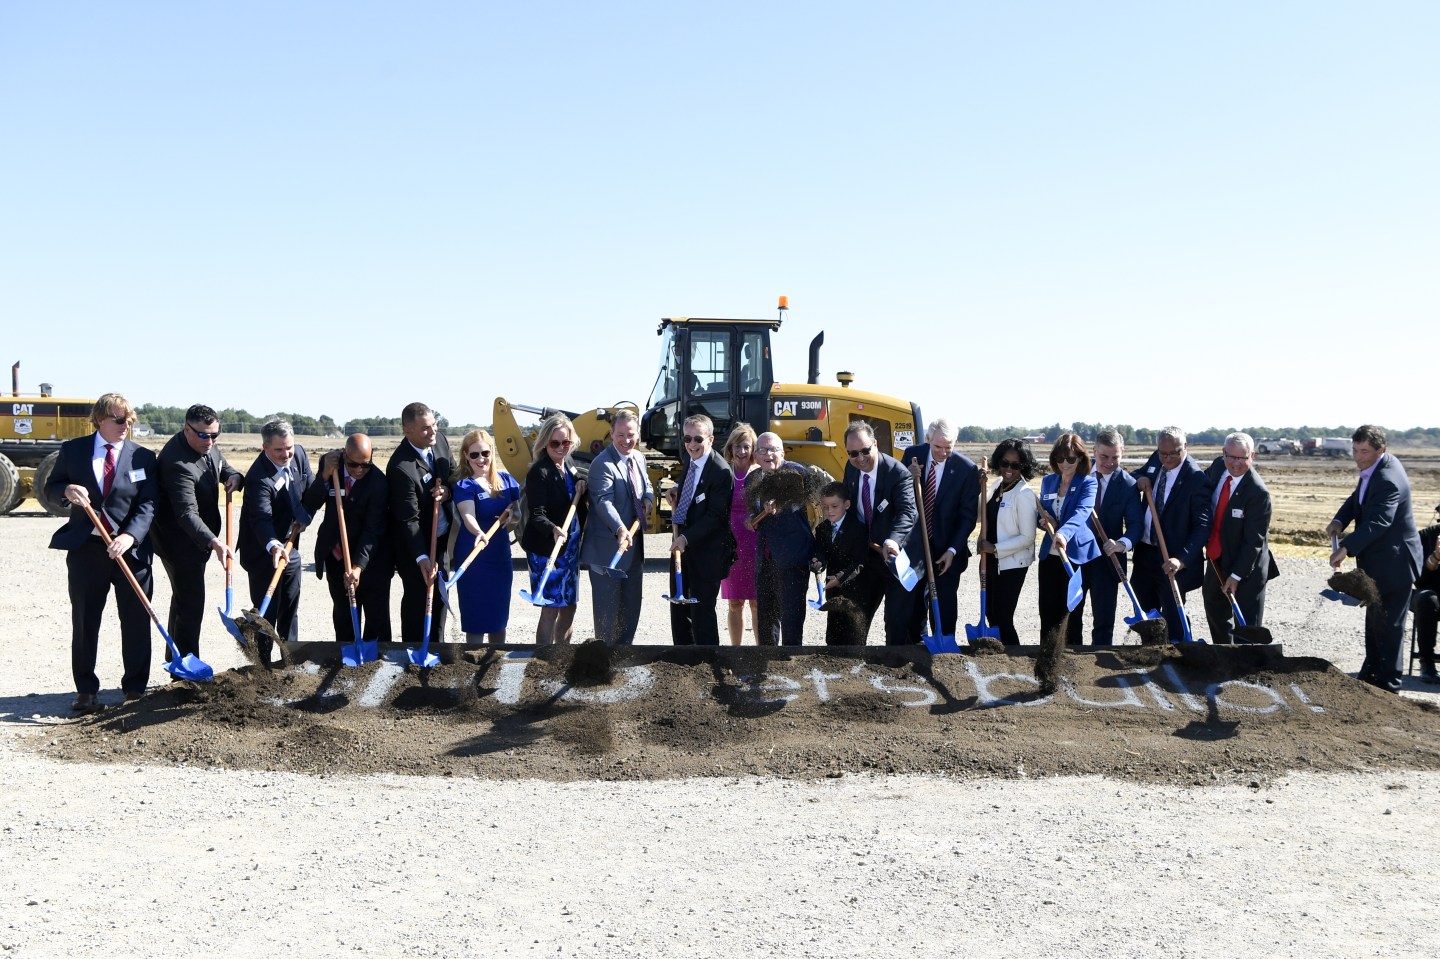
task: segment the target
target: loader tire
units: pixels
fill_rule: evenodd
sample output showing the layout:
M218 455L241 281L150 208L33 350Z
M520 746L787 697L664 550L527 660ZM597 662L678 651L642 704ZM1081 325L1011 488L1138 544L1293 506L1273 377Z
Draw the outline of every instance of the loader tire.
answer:
M14 463L5 454L0 454L0 514L7 514L16 508L22 500L19 472Z
M58 501L50 499L46 493L45 489L58 459L58 451L48 455L37 468L34 479L33 494L36 500L46 512L53 516L60 517L68 517L71 505L68 500L61 497Z

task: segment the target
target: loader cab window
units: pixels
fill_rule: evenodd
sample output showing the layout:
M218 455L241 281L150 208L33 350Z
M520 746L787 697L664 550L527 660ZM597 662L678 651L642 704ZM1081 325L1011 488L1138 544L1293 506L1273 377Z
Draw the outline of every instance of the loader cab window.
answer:
M653 408L677 399L681 365L680 346L673 327L668 327L663 331L659 363L659 372L646 408Z
M729 331L691 331L690 381L693 385L693 392L686 409L686 413L703 412L717 424L728 423L731 417L731 399L730 395L732 351Z

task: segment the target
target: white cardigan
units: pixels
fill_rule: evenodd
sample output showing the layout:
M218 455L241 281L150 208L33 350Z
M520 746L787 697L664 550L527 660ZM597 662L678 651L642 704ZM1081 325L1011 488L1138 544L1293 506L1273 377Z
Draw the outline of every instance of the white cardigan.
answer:
M1038 522L1038 499L1036 493L1023 481L1002 495L996 526L991 538L995 542L999 571L1026 567L1034 563Z

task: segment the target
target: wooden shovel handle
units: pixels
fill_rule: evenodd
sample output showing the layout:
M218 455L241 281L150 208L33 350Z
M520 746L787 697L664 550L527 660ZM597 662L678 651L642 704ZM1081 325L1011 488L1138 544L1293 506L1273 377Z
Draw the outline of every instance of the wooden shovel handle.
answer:
M157 625L161 624L148 598L121 554L114 558L119 565L132 588L152 619ZM82 501L81 504L107 547L113 543L112 537L88 501Z
M564 544L569 538L568 531L578 507L578 503L582 493L577 484L577 488L566 514L563 524L559 528L566 533L566 538L556 540L549 557L549 564L553 566Z
M354 591L349 581L349 573L352 568L344 506L344 481L338 469L336 475L332 481L334 492L334 502L339 530L339 536L343 560L347 594L353 601ZM324 557L317 557L317 561L324 563Z

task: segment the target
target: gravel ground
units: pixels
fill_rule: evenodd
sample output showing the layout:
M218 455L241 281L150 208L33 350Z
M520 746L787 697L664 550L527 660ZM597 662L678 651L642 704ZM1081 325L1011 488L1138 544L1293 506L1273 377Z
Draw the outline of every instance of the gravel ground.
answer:
M1433 773L1295 774L1262 783L1185 788L1089 778L1003 779L850 775L815 782L754 777L635 782L544 782L385 775L323 777L280 772L53 762L28 747L63 717L70 700L63 556L42 548L56 520L13 516L0 523L0 628L8 667L0 678L0 753L7 787L0 803L0 945L6 956L259 956L288 948L307 956L565 955L666 956L838 956L880 951L896 955L1185 956L1431 956L1440 944L1424 912L1440 872L1440 833L1431 826L1440 777ZM1325 568L1318 559L1284 558L1266 620L1292 654L1323 657L1352 672L1359 664L1360 611L1315 601ZM111 621L102 639L105 697L118 700L118 636ZM307 576L304 631L319 636L327 619L317 582ZM216 624L202 652L218 670L242 664ZM666 620L651 609L642 639L664 641ZM513 640L528 634L532 613L516 604ZM211 569L211 600L222 599L220 572ZM1434 694L1414 683L1405 695L1434 701ZM156 601L163 611L169 598L161 574ZM974 621L974 599L962 604L962 620ZM665 591L658 575L646 597Z

